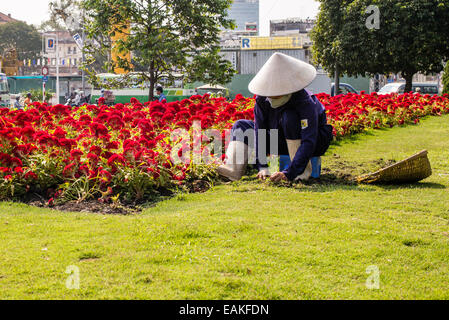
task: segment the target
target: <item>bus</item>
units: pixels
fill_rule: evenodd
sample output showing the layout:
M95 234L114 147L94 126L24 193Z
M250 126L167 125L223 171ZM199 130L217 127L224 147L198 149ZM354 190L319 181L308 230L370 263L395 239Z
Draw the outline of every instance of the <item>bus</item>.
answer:
M6 74L0 73L0 107L10 107L11 103L11 99L9 89L9 87Z
M129 103L132 98L136 98L142 103L148 101L149 93L149 83L141 84L140 78L138 74L131 74L131 79L135 79L134 83L124 86L117 89L105 89L105 91L110 91L115 98L113 103ZM197 92L193 89L184 89L183 87L182 80L179 80L183 75L175 75L175 80L170 82L169 83L168 78L163 77L160 81L164 89L164 93L167 98L167 102L171 102L189 98ZM109 73L99 74L96 76L100 78L100 83L105 83L109 80L119 80L124 75L120 75ZM91 87L91 101L96 102L101 95L101 87ZM154 97L157 97L155 90ZM170 87L169 84L175 84Z

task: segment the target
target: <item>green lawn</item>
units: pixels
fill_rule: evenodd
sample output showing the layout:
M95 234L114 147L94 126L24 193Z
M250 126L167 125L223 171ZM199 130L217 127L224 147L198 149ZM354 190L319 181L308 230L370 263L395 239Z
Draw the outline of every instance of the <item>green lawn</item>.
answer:
M276 299L448 299L449 293L449 116L429 118L417 126L376 131L350 139L332 147L323 161L323 165L338 171L343 161L359 170L358 163L369 163L379 158L400 160L423 149L428 149L434 175L420 184L402 186L315 185L293 188L277 187L250 181L218 186L206 193L181 196L165 201L134 216L116 216L82 213L65 213L13 203L0 203L0 299ZM80 286L79 290L66 288L66 268L73 265L80 270ZM368 276L366 268L374 265L380 270L380 289L368 289L365 284Z

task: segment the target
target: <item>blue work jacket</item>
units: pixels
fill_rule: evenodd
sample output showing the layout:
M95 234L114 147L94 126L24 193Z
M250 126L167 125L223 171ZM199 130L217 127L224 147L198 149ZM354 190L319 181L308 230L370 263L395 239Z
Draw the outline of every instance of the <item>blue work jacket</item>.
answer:
M304 172L311 158L316 156L320 156L325 153L333 139L332 126L327 124L325 109L318 99L308 91L304 89L293 94L290 100L284 106L277 108L272 108L270 103L267 99L267 97L257 96L254 110L255 120L256 146L256 155L258 155L258 129L278 129L280 139L294 140L301 139L301 144L294 157L289 167L283 171L287 178L291 181ZM266 166L261 164L257 161L259 168Z

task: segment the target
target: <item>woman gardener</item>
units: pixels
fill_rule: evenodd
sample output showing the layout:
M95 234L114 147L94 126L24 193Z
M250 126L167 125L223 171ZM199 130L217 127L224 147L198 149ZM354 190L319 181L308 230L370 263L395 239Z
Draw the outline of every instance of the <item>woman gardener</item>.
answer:
M267 177L276 182L283 181L307 180L312 176L313 166L321 166L319 157L326 152L333 138L331 126L327 124L325 109L315 96L305 89L316 77L316 69L311 65L281 53L275 53L267 62L249 84L249 90L257 96L254 111L255 121L240 120L235 123L231 131L231 141L226 152L225 164L216 169L220 175L234 181L241 179L245 172L248 163L255 163L259 169L258 178L263 180ZM286 166L273 172L269 171L266 154L270 153L290 158ZM255 162L250 160L252 152L255 148Z

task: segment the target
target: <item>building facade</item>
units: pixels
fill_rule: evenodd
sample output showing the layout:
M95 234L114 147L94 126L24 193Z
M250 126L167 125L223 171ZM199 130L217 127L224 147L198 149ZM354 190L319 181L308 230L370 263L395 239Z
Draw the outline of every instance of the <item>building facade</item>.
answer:
M259 31L259 0L234 0L232 5L228 12L229 18L234 20L237 26L236 31L249 31L254 33L254 35L258 35Z
M77 75L80 73L79 66L82 62L82 51L78 47L75 41L69 32L65 31L55 31L51 32L48 32L48 34L57 34L59 38L59 48L55 48L59 51L59 61L57 61L56 52L45 52L44 55L45 63L48 67L51 75L56 75L56 64L59 63L59 69L60 75L70 76L73 75Z
M270 36L287 36L295 34L309 34L315 25L316 20L312 19L290 18L289 19L275 20L270 20Z
M244 36L239 36L238 39L228 40L222 48L221 53L224 58L232 63L238 74L243 75L255 75L271 56L276 52L280 52L306 62L310 62L310 53L308 48L302 43L301 38L297 36L291 37L266 37Z

